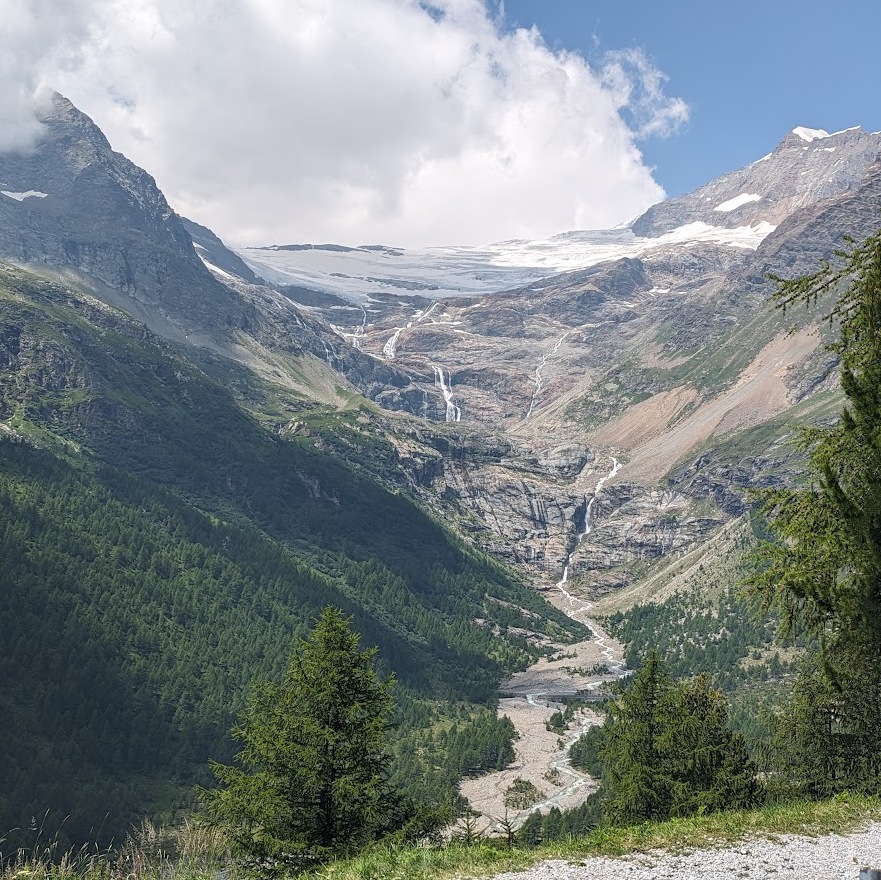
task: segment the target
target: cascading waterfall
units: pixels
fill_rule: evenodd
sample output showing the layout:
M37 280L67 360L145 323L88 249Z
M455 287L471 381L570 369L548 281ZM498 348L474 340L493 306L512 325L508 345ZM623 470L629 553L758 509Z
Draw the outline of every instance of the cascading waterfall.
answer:
M534 387L527 413L524 417L524 421L528 420L533 413L537 400L537 398L542 389L544 381L542 373L547 364L550 357L557 353L563 342L571 331L566 331L556 342L550 352L544 354L540 362L535 371L533 381Z
M399 337L404 330L409 329L425 320L439 304L436 300L427 310L416 312L413 320L409 321L405 327L400 327L395 329L392 336L387 340L383 347L383 355L388 359L396 359L396 349ZM364 316L364 325L366 328L366 322L367 314L365 309Z
M396 347L398 339L401 333L406 328L400 327L401 328L396 328L393 334L386 342L383 347L383 355L388 359L394 359L396 355Z
M434 367L435 381L435 386L441 389L446 405L446 413L445 418L446 422L460 422L461 418L461 411L459 407L454 404L451 388L444 375L444 371L442 367ZM451 374L448 373L450 382L451 384Z
M567 556L561 580L555 584L573 608L568 613L570 617L584 623L593 633L595 642L611 671L619 678L628 674L623 660L615 659L613 649L606 642L606 636L591 619L582 617L589 612L592 604L579 599L566 589L572 556L581 542L592 530L595 502L605 483L619 472L622 466L616 458L612 457L612 467L608 474L598 480L592 498L586 503L584 530L578 535L575 546ZM581 607L576 608L579 603Z
M557 586L571 603L577 601L565 588L568 578L571 559L581 542L592 530L592 519L597 498L607 480L615 476L620 470L622 465L616 458L612 456L612 468L606 475L598 480L592 496L589 501L585 496L586 507L584 525L584 530L578 534L573 550L567 556L564 564L563 575Z

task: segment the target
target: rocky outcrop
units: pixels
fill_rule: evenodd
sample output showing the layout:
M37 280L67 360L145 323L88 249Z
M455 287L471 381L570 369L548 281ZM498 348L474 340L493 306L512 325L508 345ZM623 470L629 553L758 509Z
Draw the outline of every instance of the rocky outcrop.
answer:
M42 109L43 134L33 152L0 152L0 220L0 257L26 264L41 264L75 270L118 298L117 302L159 329L180 328L180 337L244 326L254 317L251 307L214 279L196 255L190 237L149 174L112 149L98 127L66 99L56 93Z

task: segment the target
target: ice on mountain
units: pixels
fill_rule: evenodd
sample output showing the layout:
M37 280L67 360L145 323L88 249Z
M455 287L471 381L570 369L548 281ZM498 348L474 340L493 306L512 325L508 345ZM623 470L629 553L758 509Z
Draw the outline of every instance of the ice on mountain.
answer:
M824 130L820 129L814 129L803 127L797 127L793 129L793 133L802 139L809 142L819 139L830 137L830 134Z
M749 203L759 201L762 197L758 194L751 194L743 193L721 203L714 208L715 211L722 212L729 212Z
M30 198L46 198L49 194L39 191L33 190L29 190L25 192L19 192L0 190L0 194L20 202Z

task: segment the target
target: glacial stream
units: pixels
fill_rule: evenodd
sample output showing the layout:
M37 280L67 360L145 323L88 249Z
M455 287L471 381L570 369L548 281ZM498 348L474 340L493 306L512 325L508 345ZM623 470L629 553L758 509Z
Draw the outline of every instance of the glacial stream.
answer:
M606 482L620 471L621 463L613 457L611 470L597 482L592 495L585 497L585 522L565 562L561 579L555 585L563 597L562 610L589 629L592 635L587 641L564 648L553 660L543 659L505 683L502 689L510 695L500 701L499 714L508 714L521 736L516 745L517 761L505 770L462 783L462 792L493 827L505 814L504 795L517 778L527 779L545 794L527 809L509 815L517 828L535 811L546 812L554 806L564 809L578 806L595 787L594 779L571 766L569 749L585 731L598 722L597 715L588 711L578 711L563 736L547 730L546 724L552 713L563 706L555 697L597 691L602 685L628 675L620 648L589 615L591 604L577 597L567 589L574 554L582 541L594 528L597 513L596 504ZM606 672L589 672L591 666L606 666Z

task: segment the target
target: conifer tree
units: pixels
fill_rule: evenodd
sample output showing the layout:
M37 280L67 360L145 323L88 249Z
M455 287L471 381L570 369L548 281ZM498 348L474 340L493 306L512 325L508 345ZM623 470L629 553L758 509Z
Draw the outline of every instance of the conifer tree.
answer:
M700 675L687 685L679 685L670 692L663 732L659 738L659 751L669 771L672 784L669 809L672 816L685 816L753 806L759 798L760 792L755 770L742 737L730 729L727 702L721 692L711 687L708 675Z
M817 273L792 280L779 279L778 306L787 309L802 302L811 306L831 294L836 301L826 318L841 331L838 340L828 347L840 357L841 385L846 404L836 426L804 431L803 444L809 455L811 486L766 493L763 508L779 541L763 544L759 556L761 566L748 585L762 608L782 611L784 633L802 629L819 638L819 656L808 659L782 727L790 741L785 752L808 790L818 793L846 786L875 789L881 787L881 732L876 711L881 702L881 548L881 231L847 252L837 252L833 262L823 264Z
M604 730L601 758L603 764L602 793L606 817L616 823L633 823L755 805L761 794L755 771L741 737L729 730L727 702L719 691L710 688L707 676L700 676L689 684L675 684L656 651L652 651L624 693L613 703Z
M663 727L667 700L672 688L672 682L657 652L652 650L623 695L612 704L606 724L601 756L603 764L603 785L608 797L605 807L607 815L615 822L644 821L663 817L668 814L672 784L659 752L659 738Z
M400 800L389 791L387 779L388 760L383 746L392 704L390 679L380 681L374 668L376 649L358 650L359 638L339 609L325 608L309 637L298 641L282 684L264 684L255 690L233 735L243 744L237 758L240 767L213 763L213 770L222 787L204 793L209 814L227 830L245 866L266 873L304 869L330 857L354 852L402 822Z

